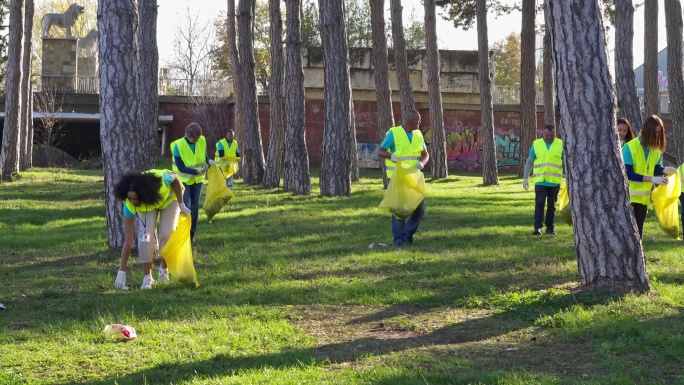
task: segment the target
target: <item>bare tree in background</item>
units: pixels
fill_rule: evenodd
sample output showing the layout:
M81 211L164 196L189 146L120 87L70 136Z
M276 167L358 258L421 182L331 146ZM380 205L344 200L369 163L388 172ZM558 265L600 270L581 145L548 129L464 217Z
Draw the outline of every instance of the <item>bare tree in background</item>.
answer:
M658 0L644 0L644 16L645 20L644 33L644 102L645 117L659 113L659 95L658 72Z
M33 24L34 8L34 0L24 0L24 11L22 60L21 66L22 76L20 89L22 94L21 100L25 101L21 104L21 112L20 157L20 170L24 170L32 167L33 137L34 133L33 120L33 94L31 84L31 63L32 41L31 36Z
M373 44L373 51L372 60L374 77L376 89L377 114L378 128L378 137L382 139L394 124L389 76L388 56L387 47L387 39L385 33L385 27L384 8L385 0L370 0ZM386 174L386 168L384 160L380 158L380 163L384 187L386 188L389 182Z
M564 146L564 159L572 211L574 240L581 282L586 288L623 292L632 291L643 292L650 290L643 250L630 201L628 188L615 131L616 115L616 100L608 67L608 51L599 1L573 0L548 0L546 11L554 46L554 64Z
M24 0L11 0L9 12L9 27L8 54L6 84L5 114L4 123L2 149L0 155L0 182L11 182L19 171L21 134L21 116L22 94L21 90L22 80L21 65L23 44L22 44L24 9Z
M399 87L402 110L402 114L408 110L415 109L412 86L410 79L406 49L402 16L402 8L401 0L390 0L391 10L392 33L397 80Z
M198 123L202 128L202 134L207 138L207 149L210 155L212 151L212 145L225 137L226 132L231 125L231 115L227 98L219 95L211 96L190 96L190 104L188 104L189 114L192 120Z
M158 105L158 78L159 58L157 40L157 0L138 0L138 10L141 22L138 29L139 51L139 105L140 125L145 146L151 150L144 155L152 158L142 159L144 163L154 164L156 155L158 151L158 140L157 129L159 120Z
M446 151L446 142L444 126L442 100L440 86L440 58L437 44L436 21L436 9L435 0L424 0L425 14L426 50L428 95L430 108L431 140L430 146L432 150L430 160L431 166L431 174L433 179L440 178L446 178L448 174Z
M481 118L483 142L483 185L498 185L498 174L493 122L493 111L490 68L489 63L489 54L486 0L476 0L478 44L479 76L481 107Z
M307 195L311 193L311 187L308 156L305 133L305 92L301 50L302 46L301 33L301 0L286 0L286 79L286 113L288 149L285 153L285 160L283 184L285 191L290 191L296 195Z
M283 160L283 154L285 143L286 126L285 123L285 100L283 92L284 78L284 74L283 29L280 0L269 0L270 30L271 45L270 43L271 63L270 67L271 79L269 83L270 120L269 146L266 167L264 176L262 186L266 188L274 188L280 186L280 173Z
M615 67L618 108L621 115L629 120L636 134L640 131L642 123L642 119L636 87L636 81L633 63L633 41L634 7L631 0L615 0L616 29L615 30Z
M525 177L524 172L526 161L533 142L536 138L537 126L536 112L535 51L535 19L536 15L535 4L535 0L522 0L522 7L521 50L521 62L520 119L521 125L520 146L518 172L518 177Z

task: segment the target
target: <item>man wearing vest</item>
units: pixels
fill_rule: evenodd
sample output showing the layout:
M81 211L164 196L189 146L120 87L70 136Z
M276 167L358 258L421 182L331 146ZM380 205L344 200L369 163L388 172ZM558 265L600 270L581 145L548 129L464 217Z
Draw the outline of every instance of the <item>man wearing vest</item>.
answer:
M185 205L189 207L191 211L191 242L194 242L194 238L196 230L199 211L199 204L203 181L208 167L207 163L214 165L218 163L209 158L206 153L206 139L202 134L200 125L194 122L189 124L186 128L184 137L171 143L172 163L172 170L176 172L185 187L183 198Z
M238 141L234 139L234 131L230 129L226 131L225 139L220 140L216 145L216 159L217 163L221 158L228 157L239 157ZM234 175L232 175L226 179L226 186L232 190L233 186Z
M421 121L420 114L415 110L408 110L403 114L402 125L391 128L386 135L378 152L379 157L385 160L387 177L391 179L394 171L395 162L404 162L421 170L430 158L421 132L418 128ZM425 202L423 201L407 219L399 219L392 214L392 231L395 246L400 246L406 243L412 244L414 236L425 212Z
M529 188L528 177L532 165L534 165L533 178L535 186L535 202L534 225L533 235L542 235L542 222L544 218L544 204L547 203L547 208L545 222L547 235L556 235L554 224L555 209L555 205L558 195L563 172L563 147L562 140L555 138L555 127L552 125L545 125L543 131L543 137L534 141L529 153L529 156L524 171L523 186L526 191Z

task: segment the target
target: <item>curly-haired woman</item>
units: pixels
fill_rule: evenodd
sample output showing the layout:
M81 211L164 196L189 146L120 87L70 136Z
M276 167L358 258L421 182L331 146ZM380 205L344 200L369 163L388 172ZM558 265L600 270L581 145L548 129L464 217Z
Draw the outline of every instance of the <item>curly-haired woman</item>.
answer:
M159 216L159 249L161 250L177 225L179 213L190 214L190 211L183 202L183 187L175 173L163 170L150 170L145 172L135 172L124 175L115 186L114 193L117 198L123 200L124 228L125 237L121 253L120 265L115 284L116 289L127 290L126 277L126 270L133 243L135 228L135 221L139 220L138 252L145 276L140 289L151 289L155 281L151 275L155 230L157 226L157 220ZM158 281L168 281L168 270L162 257Z

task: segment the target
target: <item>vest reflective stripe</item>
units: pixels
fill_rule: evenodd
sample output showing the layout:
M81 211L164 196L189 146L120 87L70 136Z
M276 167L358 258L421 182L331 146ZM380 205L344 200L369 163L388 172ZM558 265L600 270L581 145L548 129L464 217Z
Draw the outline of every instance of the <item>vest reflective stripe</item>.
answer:
M679 173L680 178L680 182L683 188L684 186L684 163L677 168L677 172Z
M204 180L204 175L200 176L193 174L182 173L177 167L173 153L174 147L177 146L181 157L186 167L199 170L206 162L206 140L204 136L200 136L195 145L195 149L194 153L184 137L172 142L170 146L172 155L172 170L177 173L182 183L190 185L200 183Z
M420 161L422 152L424 148L424 139L419 129L412 131L412 141L408 141L408 135L402 126L396 126L391 128L388 132L392 132L395 144L395 152L388 150L389 153L393 153L398 158L396 159L409 165L414 166ZM391 179L395 167L395 163L388 159L385 160L387 177Z
M646 159L645 152L638 137L625 144L627 145L632 156L633 164L633 171L637 174L652 177L661 155L661 151L654 149L650 149L648 159ZM638 182L629 180L630 202L648 205L651 199L650 195L652 187L652 182Z
M166 170L152 169L144 172L145 173L149 173L154 175L161 179L161 185L159 191L159 193L162 198L161 200L151 205L146 205L144 204L139 207L135 207L130 201L129 199L125 199L124 203L130 212L134 214L138 212L145 213L145 214L149 211L156 209L163 209L176 199L175 195L170 185L164 184L164 174L172 174L172 170Z
M535 154L535 159L533 167L533 180L535 184L545 182L555 184L560 184L563 175L562 164L562 140L555 138L548 149L543 138L534 141L533 146Z
M218 143L221 143L224 150L224 157L237 157L237 154L238 144L237 140L233 140L233 142L231 146L229 148L228 144L227 139L223 138L216 144L215 161L219 161L220 160Z

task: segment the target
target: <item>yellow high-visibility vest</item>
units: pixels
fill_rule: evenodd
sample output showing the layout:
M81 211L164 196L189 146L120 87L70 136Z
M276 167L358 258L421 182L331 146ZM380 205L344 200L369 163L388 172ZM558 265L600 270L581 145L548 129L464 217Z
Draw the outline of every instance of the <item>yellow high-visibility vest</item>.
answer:
M230 146L227 141L227 139L223 138L216 144L215 161L220 161L219 150L219 143L222 144L224 151L224 157L237 157L238 144L237 140L233 140Z
M422 152L424 149L425 144L423 136L420 130L416 129L412 131L412 140L409 141L408 136L405 130L402 126L396 126L391 128L388 132L392 132L395 144L395 152L392 152L389 148L387 151L392 154L396 155L397 160L405 163L409 165L414 166L420 161ZM394 172L395 164L391 159L385 159L386 171L387 178L391 178Z
M633 171L637 174L652 177L661 155L660 151L656 149L649 149L649 155L647 160L645 154L640 138L635 138L626 144L632 156L633 164ZM652 182L639 182L628 180L630 195L630 202L648 205L651 199L650 197L652 186Z
M538 183L545 182L555 184L561 184L563 170L562 167L562 153L563 147L561 139L555 139L547 150L546 143L543 138L533 141L533 146L535 154L535 159L533 167L533 180L535 184Z
M194 152L184 137L172 142L170 146L172 155L172 170L177 173L182 183L189 185L200 183L204 180L205 176L203 175L187 174L180 172L176 164L173 154L174 147L177 146L181 158L186 167L199 170L206 162L206 140L204 136L200 136L196 143Z

